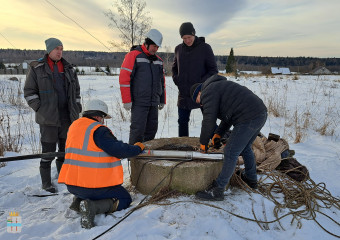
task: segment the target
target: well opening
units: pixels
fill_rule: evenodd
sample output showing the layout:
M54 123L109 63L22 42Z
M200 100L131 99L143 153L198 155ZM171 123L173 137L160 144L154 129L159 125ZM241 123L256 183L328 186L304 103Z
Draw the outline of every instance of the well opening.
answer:
M169 150L186 151L197 151L197 148L193 146L184 144L168 144L166 145L165 145L161 147L153 149L154 150Z
M189 194L193 194L200 190L205 189L218 175L222 167L222 161L185 161L179 165L179 161L167 160L159 160L152 158L149 159L131 158L131 181L138 191L144 194L155 194L161 188L165 187ZM200 145L199 142L199 138L187 137L177 137L173 138L155 139L144 143L146 147L146 150L193 151L198 151Z

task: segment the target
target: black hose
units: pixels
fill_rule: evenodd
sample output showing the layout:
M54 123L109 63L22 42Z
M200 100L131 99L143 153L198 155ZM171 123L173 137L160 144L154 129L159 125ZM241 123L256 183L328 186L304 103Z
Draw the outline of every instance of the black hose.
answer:
M24 155L19 156L9 157L0 158L0 162L8 162L12 161L25 160L39 158L46 158L63 157L65 156L65 153L63 152L50 152L48 153L42 153L38 154Z

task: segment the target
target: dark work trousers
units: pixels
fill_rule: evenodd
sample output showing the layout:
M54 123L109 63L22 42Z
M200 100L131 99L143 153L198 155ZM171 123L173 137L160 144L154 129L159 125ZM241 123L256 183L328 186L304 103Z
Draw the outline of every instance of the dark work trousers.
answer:
M179 137L188 137L189 135L189 127L190 115L192 110L188 109L178 108L178 126L179 124L178 133ZM201 112L203 111L202 108L200 108ZM215 131L217 127L218 127L217 124L215 129ZM212 136L211 137L212 139Z
M67 134L68 129L72 121L68 120L62 120L61 122L61 126L59 127L40 125L41 141L42 149L42 153L50 152L54 152L56 151L56 147L58 144L58 152L65 152L65 146ZM40 163L40 167L45 168L49 168L51 167L51 163L54 158L42 158ZM57 160L60 164L61 165L64 161L64 157L58 157Z
M242 156L244 160L246 178L253 181L257 181L256 167L256 163L254 153L252 149L252 145L255 139L264 125L266 121L267 117L267 112L264 112L254 119L234 125L234 127L228 140L228 144L224 147L224 157L222 169L216 181L219 187L225 188L229 181L235 169L237 161L239 156Z
M77 197L81 199L99 200L104 199L110 199L114 198L119 199L119 204L117 210L117 211L128 208L130 205L132 201L131 197L129 193L123 186L119 185L110 187L100 188L87 188L69 185L67 185L68 191L73 194Z
M158 126L158 107L156 106L138 106L132 105L131 114L131 120L129 140L129 144L133 144L137 142L143 142L148 141L154 139L155 136L157 132Z

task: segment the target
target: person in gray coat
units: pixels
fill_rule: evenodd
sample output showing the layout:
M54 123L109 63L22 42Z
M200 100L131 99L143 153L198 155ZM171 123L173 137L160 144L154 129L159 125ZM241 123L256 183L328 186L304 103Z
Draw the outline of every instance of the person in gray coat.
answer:
M178 133L179 137L189 136L189 125L191 110L199 108L201 106L193 102L190 96L190 90L191 86L197 83L202 83L213 75L218 73L218 71L213 51L210 45L206 43L204 37L197 37L193 24L189 22L185 22L180 27L179 32L183 42L175 48L175 54L172 69L172 78L179 91L177 104L178 108Z
M212 145L217 148L220 147L220 138L233 126L227 145L224 148L224 160L222 169L219 175L206 190L197 192L196 197L203 200L224 200L224 191L236 167L238 156L243 156L246 171L242 171L241 176L242 180L248 184L251 188L257 188L256 162L252 148L252 144L266 122L267 116L267 109L262 100L249 89L234 82L228 81L224 76L214 75L207 80L202 84L195 84L191 89L192 100L201 105L203 109L203 118L200 137L201 152L208 152L210 137L215 133L212 139ZM217 118L221 120L220 124L215 131L215 126Z
M31 62L29 71L27 74L24 89L24 97L28 104L35 112L35 119L40 128L42 151L43 153L56 151L56 147L58 144L58 152L65 152L65 145L68 128L73 121L79 118L79 114L82 110L80 99L80 88L78 78L75 70L72 65L62 58L63 48L63 43L58 39L54 38L50 38L45 41L47 53L44 57L36 61ZM42 183L42 189L53 193L57 191L51 182L51 163L54 158L42 158L40 162L40 172ZM64 161L64 157L57 157L56 164L58 175Z

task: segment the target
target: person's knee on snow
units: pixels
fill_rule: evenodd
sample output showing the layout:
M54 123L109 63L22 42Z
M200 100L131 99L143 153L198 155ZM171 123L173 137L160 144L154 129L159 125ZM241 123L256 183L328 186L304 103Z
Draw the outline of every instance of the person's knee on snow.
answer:
M100 214L106 213L107 214L112 213L116 211L119 204L119 200L117 199L108 199L96 200L92 200L86 199L88 200L82 200L80 203L80 207L79 205L81 216L81 227L84 228L89 229L95 226L94 221L95 215Z

